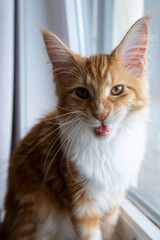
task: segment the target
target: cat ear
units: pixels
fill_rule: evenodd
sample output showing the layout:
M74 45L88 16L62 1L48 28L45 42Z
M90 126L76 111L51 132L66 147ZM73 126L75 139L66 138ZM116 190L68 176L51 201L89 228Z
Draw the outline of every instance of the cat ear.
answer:
M76 61L74 55L74 54L58 37L54 34L46 29L40 28L45 44L48 55L53 66L54 75L59 79L64 80L64 73L66 76L68 72L69 74L69 69L74 65L76 65Z
M135 23L130 29L125 36L122 41L116 49L115 52L118 57L120 57L120 60L125 68L129 71L130 71L137 76L138 76L147 68L146 63L146 56L148 40L149 26L149 22L150 18L151 17L147 16L143 18L142 18Z

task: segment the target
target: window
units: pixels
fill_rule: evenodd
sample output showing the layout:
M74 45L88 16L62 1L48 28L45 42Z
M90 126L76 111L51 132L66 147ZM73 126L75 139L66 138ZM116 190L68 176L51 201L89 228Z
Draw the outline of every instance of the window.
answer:
M17 18L18 33L17 38L19 42L18 50L19 68L17 72L18 89L17 96L20 100L17 105L19 122L16 135L22 137L44 113L53 108L56 103L56 98L53 94L52 79L52 74L50 74L50 66L46 64L46 54L41 36L37 28L37 23L49 29L54 32L76 52L88 56L100 51L108 53L117 45L131 25L139 18L153 9L157 9L151 18L151 36L153 48L149 52L149 63L151 71L150 75L151 97L152 101L151 106L151 120L148 126L148 137L146 158L141 168L137 184L132 186L127 195L130 200L144 212L146 216L154 222L155 226L160 226L160 130L160 71L160 43L158 38L160 34L160 0L149 0L88 0L59 0L49 1L29 0L25 1L17 0L18 6L18 20ZM132 207L133 212L136 211L133 205L125 199L125 203L122 206L125 215ZM47 97L43 94L45 92L49 93ZM125 213L125 205L128 207ZM134 238L125 238L129 240ZM43 65L43 68L38 67ZM137 218L137 215L133 217Z
M154 9L156 10L151 19L150 30L150 38L148 56L149 67L150 71L149 78L150 83L151 103L150 110L151 108L151 119L148 125L148 133L147 148L145 159L140 170L138 179L137 183L133 185L130 189L127 194L128 198L132 201L158 226L160 226L160 163L160 102L159 93L160 89L159 72L159 65L160 61L159 52L159 42L158 37L160 33L159 28L160 20L158 12L160 9L160 1L151 1L148 0L144 1L126 1L121 2L115 1L115 15L114 24L113 43L115 47L129 27L128 24L132 24L135 20L144 15L150 13ZM125 15L123 10L125 4L127 11Z
M151 118L148 127L148 136L146 156L144 161L140 170L137 186L131 189L129 195L138 206L143 209L146 214L160 227L160 165L160 100L159 93L160 89L159 72L159 65L160 61L159 50L159 41L158 37L160 33L159 27L160 25L160 18L158 13L160 10L160 1L152 1L146 0L144 3L144 9L145 15L153 9L156 10L153 15L151 19L150 30L150 41L149 45L151 48L148 53L149 57L148 59L151 73L150 71L149 78L150 82L151 104L150 109L151 113L150 114Z

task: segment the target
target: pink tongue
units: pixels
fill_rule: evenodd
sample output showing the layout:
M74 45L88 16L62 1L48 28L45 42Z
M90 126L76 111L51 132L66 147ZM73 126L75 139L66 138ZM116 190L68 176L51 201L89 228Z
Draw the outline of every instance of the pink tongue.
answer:
M98 135L102 136L106 136L111 134L112 128L110 124L104 125L102 122L101 126L98 127L94 129L95 134Z

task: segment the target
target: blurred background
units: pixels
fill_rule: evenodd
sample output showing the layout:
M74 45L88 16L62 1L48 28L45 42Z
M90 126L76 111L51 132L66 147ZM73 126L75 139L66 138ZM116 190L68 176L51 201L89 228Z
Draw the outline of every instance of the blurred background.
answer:
M150 89L152 99L151 110L151 120L148 127L148 134L147 151L145 159L140 172L137 184L131 187L127 195L139 207L159 226L160 220L160 66L160 1L158 0L69 0L1 0L0 3L0 76L0 209L3 209L3 202L6 186L7 171L9 159L12 149L16 146L18 142L40 118L50 110L54 108L56 104L56 99L53 81L52 70L38 26L41 26L50 30L56 34L75 52L84 56L88 56L100 52L110 53L113 48L120 42L124 35L134 22L147 13L154 11L151 21L150 30L150 39L148 55L150 72L149 79L151 88Z

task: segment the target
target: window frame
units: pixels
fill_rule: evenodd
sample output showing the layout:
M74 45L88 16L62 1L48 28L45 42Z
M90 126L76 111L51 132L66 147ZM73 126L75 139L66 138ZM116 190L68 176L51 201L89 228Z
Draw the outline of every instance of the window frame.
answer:
M127 198L134 204L139 208L140 208L143 213L147 216L148 216L148 218L160 228L160 215L158 211L152 206L151 207L151 203L150 205L149 202L142 197L140 195L136 190L137 189L135 189L131 186L127 192Z
M121 207L121 212L117 228L117 234L120 239L125 240L156 240L160 239L160 228L156 225L135 205L126 197L122 200Z

